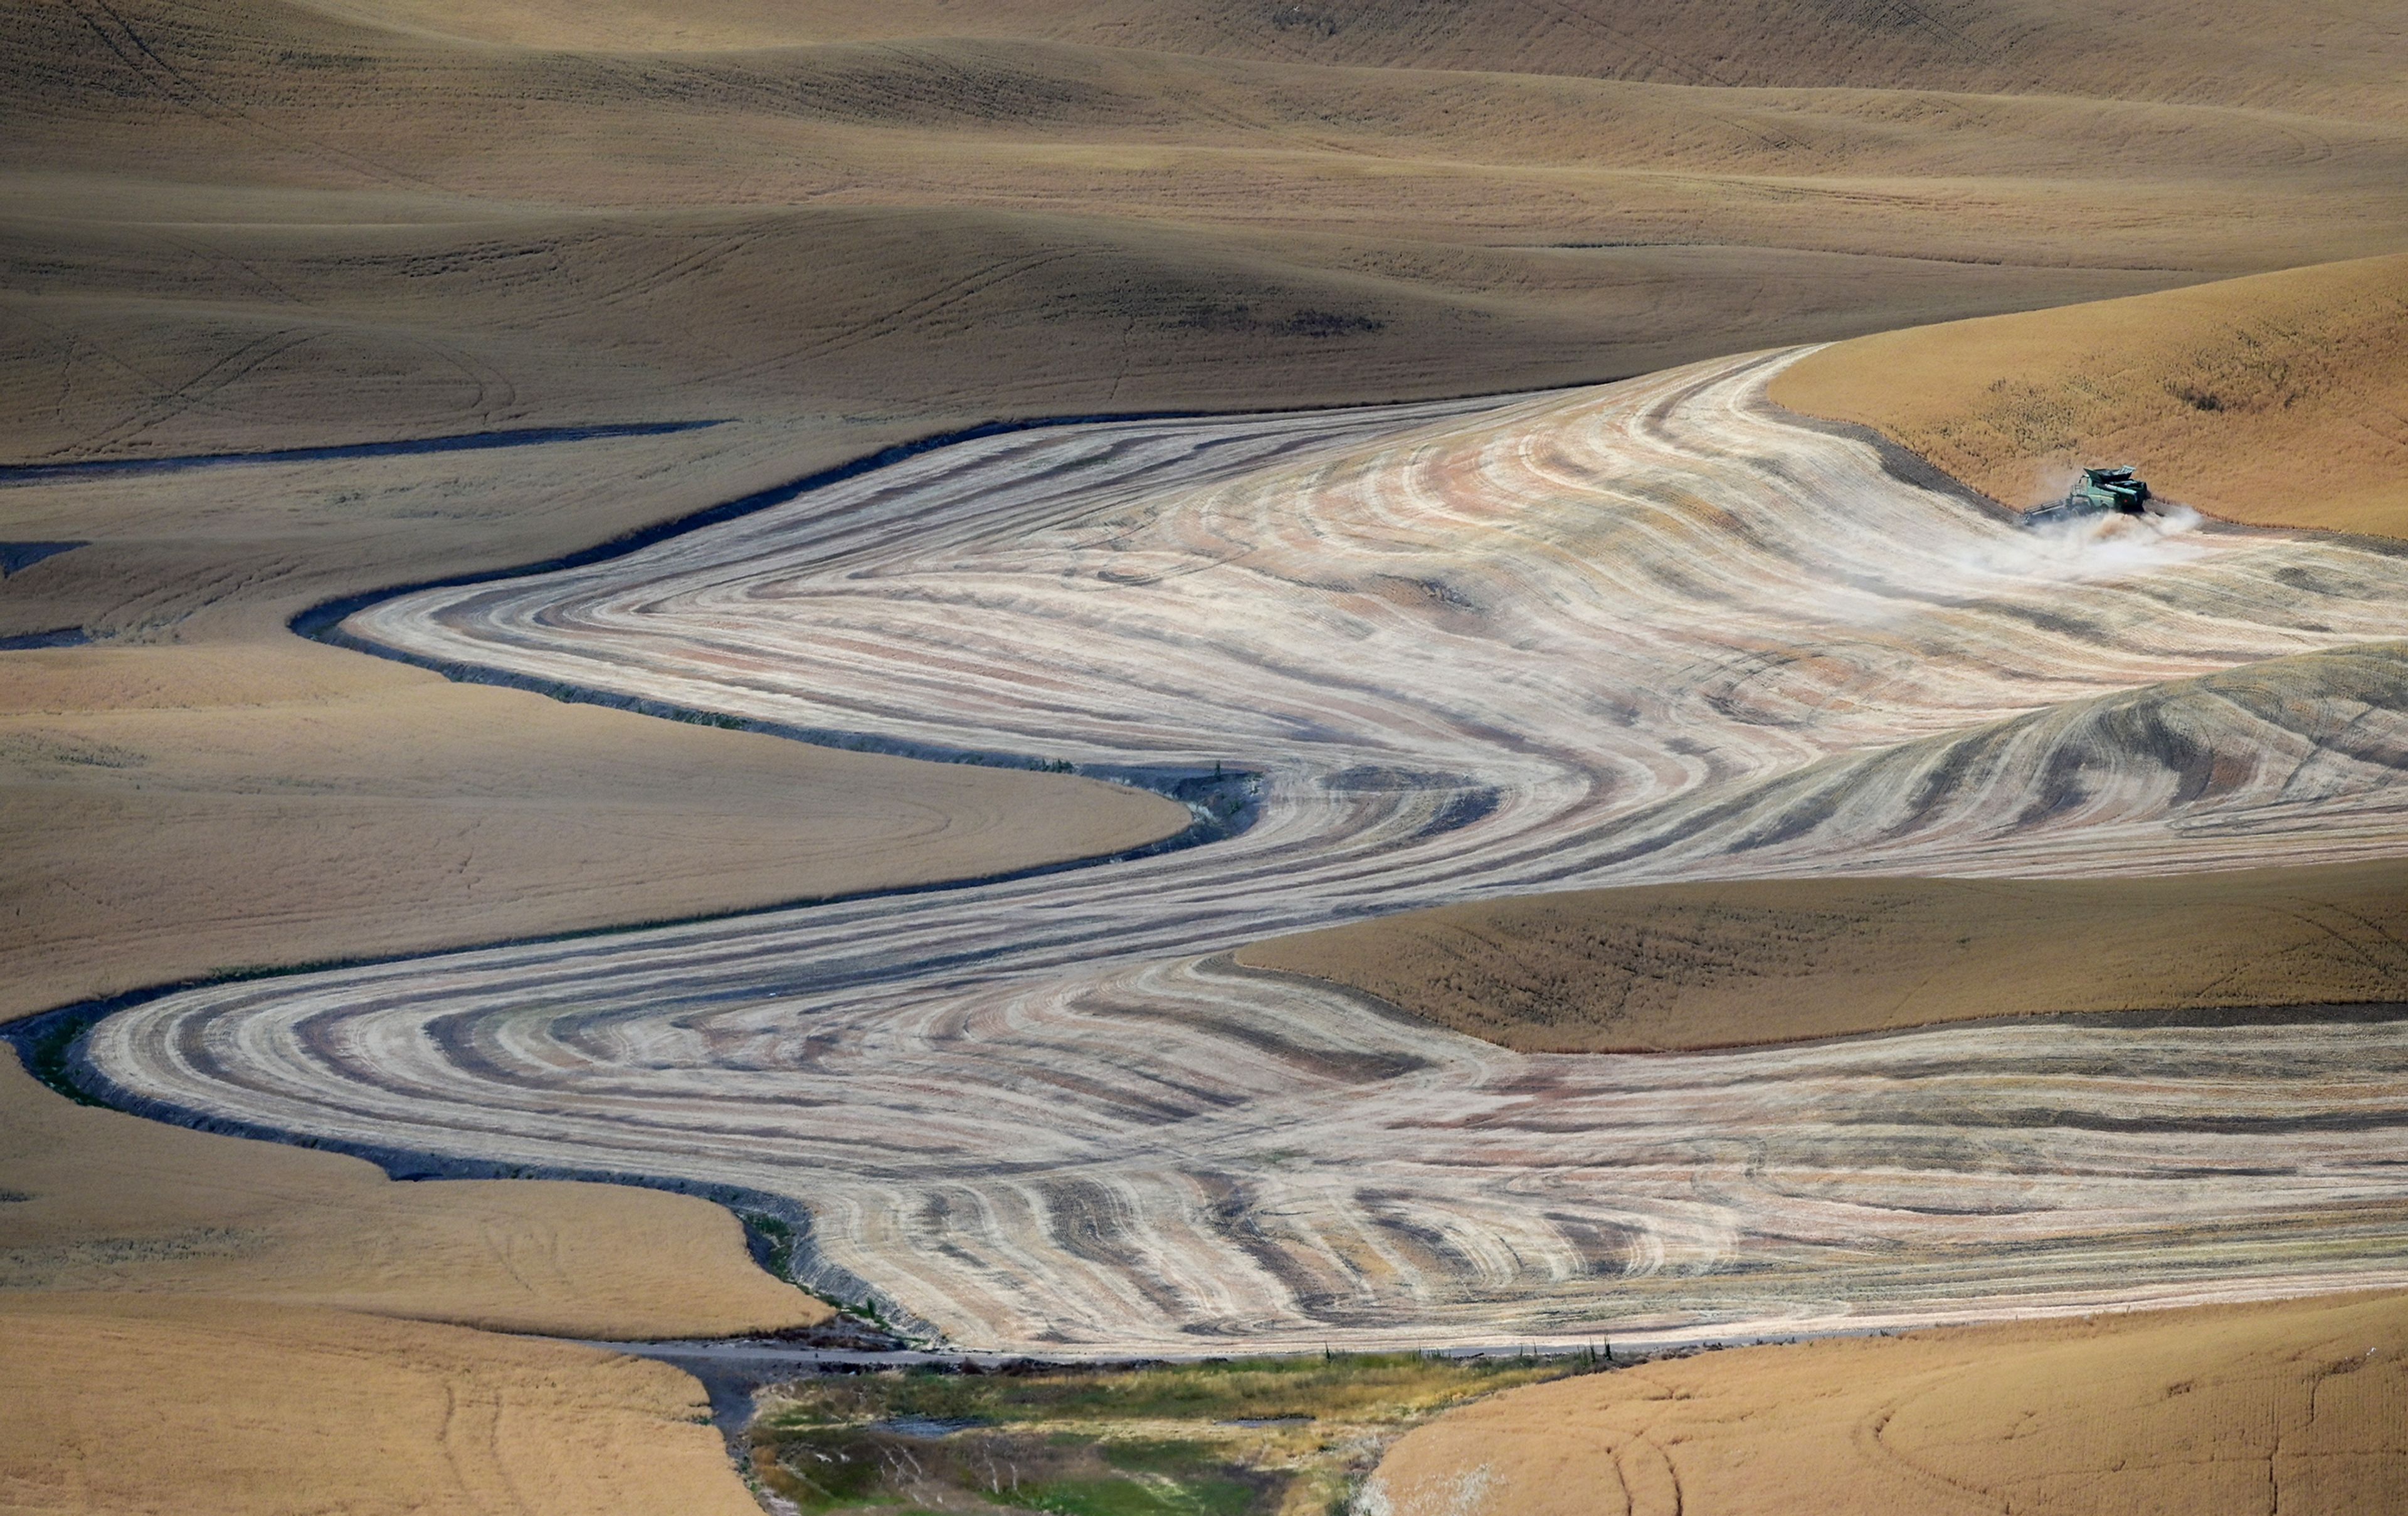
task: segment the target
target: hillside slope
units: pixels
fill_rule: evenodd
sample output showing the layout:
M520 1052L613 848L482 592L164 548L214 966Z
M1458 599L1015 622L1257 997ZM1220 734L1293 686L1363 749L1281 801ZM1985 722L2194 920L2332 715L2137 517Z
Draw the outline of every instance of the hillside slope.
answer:
M2107 9L2054 0L1924 0L1911 5L1846 0L1772 0L1742 6L1709 0L1619 0L1572 7L1534 0L1377 0L1351 5L1212 0L1169 7L1136 0L991 0L968 12L942 0L824 0L806 7L752 0L679 6L657 0L526 0L498 7L460 0L310 0L322 11L383 24L539 48L693 50L964 36L1048 38L1196 54L1331 65L1404 66L1612 79L1729 87L1803 84L1895 88L1902 83L1990 93L2062 93L2250 105L2348 103L2397 114L2396 79L2408 37L2394 17L2337 0L2281 8L2169 0Z
M1870 425L2000 500L2021 508L2055 497L2079 464L2134 464L2159 493L2229 521L2408 536L2408 255L2333 264L2115 301L1886 333L1830 347L1796 364L1773 384L1774 398L1803 412Z
M748 1516L758 1509L729 1472L721 1442L703 1420L698 1386L674 1369L579 1347L325 1310L107 1294L0 1294L0 1506L43 1516L307 1516L335 1509L369 1516L580 1516L596 1510L691 1512L697 1516Z
M1160 809L799 750L444 682L292 641L283 618L318 598L550 557L917 436L1002 416L1379 400L1603 379L1713 353L2114 295L2397 247L2408 226L2398 26L2350 8L2150 3L2109 17L2055 0L1885 4L1316 6L616 0L64 0L14 12L0 83L0 464L44 464L413 439L528 425L724 420L676 436L122 478L5 480L7 542L87 541L6 577L0 638L72 632L100 646L0 651L0 882L12 1011L148 979L758 904L792 894L987 870L1155 834ZM163 1489L183 1509L266 1509L279 1495L371 1509L400 1486L437 1509L743 1507L676 1380L355 1309L582 1330L712 1330L798 1298L748 1274L731 1233L640 1196L392 1187L353 1165L177 1132L150 1147L7 1079L13 1296L0 1502L128 1509ZM40 1294L32 1289L251 1291L241 1305Z

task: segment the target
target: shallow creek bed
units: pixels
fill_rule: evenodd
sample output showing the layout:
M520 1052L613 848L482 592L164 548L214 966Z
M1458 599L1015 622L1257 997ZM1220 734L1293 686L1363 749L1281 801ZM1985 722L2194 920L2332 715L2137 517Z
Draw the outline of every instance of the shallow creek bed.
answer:
M981 1372L946 1372L928 1367L816 1375L765 1393L748 1437L749 1473L760 1492L806 1514L839 1509L932 1512L1048 1511L1071 1516L1305 1516L1342 1511L1389 1440L1443 1410L1502 1390L1598 1370L1608 1363L1598 1355L1461 1358L1395 1353L1234 1359L1113 1366L1010 1365Z

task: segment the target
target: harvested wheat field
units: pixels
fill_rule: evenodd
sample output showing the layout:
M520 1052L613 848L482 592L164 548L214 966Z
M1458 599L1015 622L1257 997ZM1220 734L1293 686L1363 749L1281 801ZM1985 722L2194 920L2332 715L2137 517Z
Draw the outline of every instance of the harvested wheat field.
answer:
M1769 1044L1996 1017L2143 1011L2197 1012L2394 1004L2408 994L2408 863L2389 859L2371 864L2094 880L1826 879L1673 885L1509 897L1388 916L1241 948L1234 962L1349 986L1440 1024L1519 1051L1555 1052L1682 1051Z
M1804 412L1870 425L1966 482L2018 508L2056 498L2079 465L2108 461L2137 465L2160 494L2229 521L2408 536L2408 256L2346 262L2119 301L1882 334L1824 350L1792 367L1776 382L1773 398Z
M1712 1353L1510 1392L1410 1433L1387 1453L1355 1509L1379 1516L1876 1516L2001 1512L2097 1516L2275 1510L2289 1516L2351 1516L2408 1506L2408 1300L2362 1294L2259 1305L1926 1332L1900 1338L1848 1338Z
M693 1380L670 1368L584 1349L337 1311L118 1294L0 1293L0 1380L7 1409L0 1420L0 1509L56 1516L278 1516L322 1512L588 1513L600 1510L748 1515L759 1509L732 1474Z
M1072 427L962 443L605 564L391 598L351 617L350 634L436 663L482 665L771 719L1084 762L1229 769L1253 825L1211 848L970 889L193 991L106 1020L82 1046L82 1072L131 1107L463 1160L705 1179L786 1196L813 1214L809 1277L963 1344L1038 1351L1576 1340L1609 1323L1668 1332L2023 1314L2106 1300L2205 1301L2396 1278L2401 1211L2389 1157L2408 1022L2348 1014L1985 1023L1725 1053L1634 1058L1522 1053L1390 1015L1335 987L1232 964L1228 951L1298 925L1551 887L1844 875L2080 879L2297 864L2369 865L2401 853L2400 555L2385 545L2153 519L2042 532L1890 474L1870 444L1801 424L1763 395L1789 354L1737 358L1540 400Z
M1585 1337L1608 1321L1670 1336L2235 1298L2401 1278L2391 1155L2408 1023L2326 1015L1999 1023L1655 1060L1517 1051L1227 954L1250 942L1364 917L1567 887L1945 873L1984 880L2329 865L2329 883L2401 853L2400 560L2378 546L2163 521L2034 537L1766 400L1799 345L2393 253L2408 227L2407 37L2345 7L1941 4L1901 18L1818 3L1301 7L605 0L64 0L14 16L0 123L0 1015L253 965L351 965L184 991L105 1020L71 1059L83 1082L147 1113L377 1151L406 1172L551 1170L748 1189L810 1224L798 1263L815 1283L953 1341L1065 1352ZM638 1189L518 1181L393 1184L355 1161L75 1110L7 1070L1 1096L0 1305L12 1320L1 1503L58 1509L747 1509L681 1378L468 1327L619 1335L805 1324L827 1309L752 1268L724 1210ZM869 747L1190 777L1187 805L1091 779L823 748L714 727L742 718ZM2350 969L2307 941L2190 998L2314 981L2372 995L2388 959ZM2297 318L2365 369L2387 316L2334 282ZM1001 419L1129 417L968 440L797 492L834 465ZM2038 884L1954 972L2011 956L2073 908ZM1011 878L1154 843L1208 814L1239 832L1211 848ZM609 559L563 557L734 501L756 508ZM293 618L332 601L380 660L294 638ZM1884 929L1945 951L1938 908L1899 907ZM692 711L687 722L545 699L542 690Z
M2372 248L2408 138L2363 66L2274 45L2247 108L2210 104L2199 73L2098 80L2101 99L2000 94L2007 35L1980 36L1940 75L1929 47L1875 27L1802 56L1776 17L1750 34L1695 36L1698 64L1609 29L1575 41L1538 11L1501 10L1472 29L1383 26L1337 40L1237 10L1185 24L1094 10L616 9L146 0L31 11L0 97L0 174L18 189L0 222L0 459L35 467L566 428L725 424L499 450L312 459L145 475L12 472L0 479L6 542L89 544L10 569L0 603L0 644L89 636L93 647L6 651L7 1012L249 965L350 958L1002 871L1148 840L1171 818L1141 797L834 760L456 690L292 647L281 621L317 599L552 557L918 436L1004 416L1378 400L1597 379L1735 349L2119 293ZM2034 213L2075 193L2117 207L2111 249Z

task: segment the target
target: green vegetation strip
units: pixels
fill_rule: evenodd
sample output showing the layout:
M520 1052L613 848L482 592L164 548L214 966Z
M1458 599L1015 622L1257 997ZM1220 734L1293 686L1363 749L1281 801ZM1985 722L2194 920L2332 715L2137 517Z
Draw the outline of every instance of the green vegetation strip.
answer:
M954 1513L1041 1511L1065 1516L1330 1516L1342 1512L1388 1440L1441 1411L1499 1391L1598 1370L1607 1363L1597 1357L1441 1359L1409 1353L1237 1360L1114 1368L1015 1367L986 1373L897 1370L810 1378L767 1396L752 1431L751 1469L760 1486L807 1513L848 1511Z

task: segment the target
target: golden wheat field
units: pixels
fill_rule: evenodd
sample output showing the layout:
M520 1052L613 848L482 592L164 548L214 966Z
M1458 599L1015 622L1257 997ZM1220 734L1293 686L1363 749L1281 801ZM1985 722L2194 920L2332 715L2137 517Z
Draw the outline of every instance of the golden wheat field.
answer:
M710 1336L810 1325L828 1317L828 1307L756 1268L732 1215L699 1199L608 1185L496 1180L394 1183L360 1159L183 1130L53 1098L11 1063L0 1075L0 1291L111 1291L313 1306L519 1332L588 1337Z
M2214 535L2143 542L2135 581L2046 568L2115 624L2180 625L2156 643L1980 601L1934 675L1899 675L1877 629L1798 660L1727 647L1664 668L1634 700L1699 692L1648 730L1520 658L1598 621L1584 561L1628 604L1698 603L1695 549L1748 536L1742 477L1803 478L1815 521L1928 511L1951 542L1995 532L1942 498L1902 495L1860 442L1793 435L1730 355L1829 342L1774 379L1784 406L1878 432L2014 506L2103 451L2217 518L2399 535L2407 34L2360 5L1806 0L1150 5L1138 0L47 0L11 12L0 108L0 1020L147 985L509 942L496 962L560 964L423 1026L408 1016L488 970L455 958L253 984L263 1007L317 994L299 1040L367 1094L280 1120L281 1032L159 1038L157 1113L417 1153L509 1149L537 1167L757 1180L824 1228L807 1275L1017 1341L1355 1330L1383 1342L1590 1313L1612 1258L1664 1317L1719 1311L1714 1260L1776 1255L1775 1312L1983 1294L2005 1251L2037 1264L2000 1299L2185 1261L2156 1296L2196 1300L2388 1267L2375 1129L2392 1064L2312 1024L2056 1030L2021 1075L2091 1134L1873 1142L1784 1195L1731 1198L1722 1150L1667 1159L1664 1193L1526 1204L1466 1174L1527 1172L1545 1138L1464 1118L1472 1098L1689 1109L1725 1068L1560 1055L1560 1049L1722 1048L2030 1013L2211 1012L2401 999L2386 792L2390 654L2357 650L2390 566L2374 549ZM831 1309L756 1266L726 1209L653 1189L525 1180L394 1183L360 1160L77 1107L0 1060L0 1509L36 1512L754 1509L680 1373L512 1333L624 1338L809 1327ZM1489 1401L1400 1443L1356 1511L1648 1509L1670 1469L1687 1510L1832 1510L1833 1480L1908 1508L2148 1509L2142 1497L2341 1512L2397 1495L2396 1305L2355 1298L1698 1358ZM1929 785L1958 770L1957 717L2042 758L2056 699L2089 710L2125 830L2037 829L2030 871L2082 875L2136 847L2187 868L2277 862L2273 814L2315 868L2142 880L1830 879L1807 815L1896 795L1877 766L1780 774L1889 720ZM555 560L738 500L794 517L842 498L859 510L545 650L505 688L295 636L312 607ZM1512 835L1611 853L1570 820L1746 779L1745 814L1795 847L1775 883L1734 881L1770 855L1675 813L1647 845L1717 881L1555 896ZM1097 778L894 755L962 747L1199 775L1231 759L1255 829L1211 851L1014 882L1010 876L1160 842L1207 809ZM1000 421L1244 412L976 440L803 496L797 482L897 444ZM1939 851L1894 851L1908 871L2001 874L2002 808L1965 788ZM2122 1088L2071 1065L2143 1043L2171 1069L2143 1137L2110 1129ZM2275 1126L2286 1179L2250 1181L2204 1107L2222 1079ZM741 922L543 947L529 940L980 879L1002 882ZM459 621L532 649L564 623L550 606L453 585ZM1367 1118L1396 1097L1472 1165L1416 1166ZM1789 1060L1878 1105L1889 1054L1772 1051ZM1863 1249L1867 1200L1898 1251L1809 1280L1788 1250ZM1721 363L1716 382L1487 400ZM2164 729L2262 744L2274 760L2197 763ZM544 697L559 681L682 708L691 720ZM2026 1184L2029 1215L1907 1210ZM2228 614L2260 556L2309 579ZM1534 507L1518 565L1486 547L1508 501ZM865 751L719 727L766 711ZM1518 577L1551 585L1523 626L1494 591ZM347 625L429 639L389 602ZM1942 1080L1914 1121L1982 1099ZM1410 401L1428 412L1252 413ZM1300 925L1455 900L1298 938ZM1970 667L1981 697L1916 700Z

